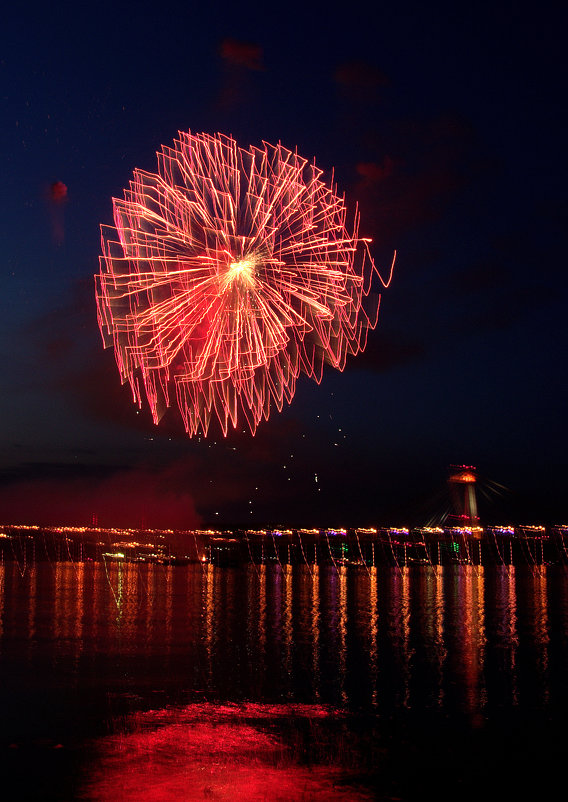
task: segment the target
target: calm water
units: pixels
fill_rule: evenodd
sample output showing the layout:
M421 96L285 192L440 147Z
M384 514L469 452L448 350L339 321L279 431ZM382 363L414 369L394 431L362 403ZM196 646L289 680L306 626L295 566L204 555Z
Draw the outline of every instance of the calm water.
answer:
M245 566L241 568L80 563L5 563L0 566L0 752L11 795L3 799L170 800L230 800L489 799L513 795L543 798L564 775L568 702L568 572L558 567L527 568L465 566L362 569L319 569Z

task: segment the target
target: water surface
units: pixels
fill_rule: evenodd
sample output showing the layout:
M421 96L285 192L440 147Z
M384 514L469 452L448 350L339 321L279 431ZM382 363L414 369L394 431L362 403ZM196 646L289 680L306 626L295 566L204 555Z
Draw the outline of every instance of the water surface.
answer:
M568 574L557 566L491 567L467 565L364 568L257 565L221 568L209 564L182 566L88 562L14 563L0 564L0 749L4 771L16 790L13 799L163 800L455 799L534 794L539 797L563 777L565 715L568 709Z

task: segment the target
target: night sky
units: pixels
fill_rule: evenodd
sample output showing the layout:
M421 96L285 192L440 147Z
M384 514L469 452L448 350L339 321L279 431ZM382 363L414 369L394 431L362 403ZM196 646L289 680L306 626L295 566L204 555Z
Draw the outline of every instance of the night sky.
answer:
M556 3L523 10L519 3L328 3L210 3L10 4L2 23L2 177L0 523L89 523L173 527L250 525L361 526L428 523L443 513L449 465L476 465L488 497L481 506L483 523L564 522L568 519L566 409L566 126L565 18ZM154 171L156 149L186 130L231 133L241 146L280 141L334 174L352 209L359 202L361 235L373 238L372 255L386 274L395 248L398 254L394 280L382 296L380 321L363 356L350 359L343 374L327 368L321 385L300 379L293 404L261 425L255 438L238 431L227 438L188 439L173 411L155 428L146 409L138 412L120 381L112 351L104 351L96 319L93 276L98 270L101 223L112 224L112 197L121 197L135 167Z

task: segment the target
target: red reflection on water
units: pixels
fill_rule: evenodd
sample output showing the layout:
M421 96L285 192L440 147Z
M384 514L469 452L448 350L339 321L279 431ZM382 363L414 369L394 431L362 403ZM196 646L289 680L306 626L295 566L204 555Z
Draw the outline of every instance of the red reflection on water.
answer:
M134 714L126 720L126 732L101 738L94 745L93 763L79 798L93 800L146 800L150 802L166 800L280 800L288 802L322 799L340 802L373 799L371 792L346 784L347 771L338 764L304 765L300 763L300 744L290 746L277 731L276 723L301 718L318 720L336 718L337 714L317 705L230 705L196 704L182 709L153 711Z

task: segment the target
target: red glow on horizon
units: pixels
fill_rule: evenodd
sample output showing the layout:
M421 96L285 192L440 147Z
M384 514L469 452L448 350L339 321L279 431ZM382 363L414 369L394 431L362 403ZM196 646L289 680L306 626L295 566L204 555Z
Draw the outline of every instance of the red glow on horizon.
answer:
M0 506L4 519L20 523L53 526L83 525L91 521L96 511L96 526L122 527L187 529L199 526L201 522L187 479L186 469L183 464L173 464L162 470L151 470L143 467L120 470L106 477L34 478L11 483L0 489Z
M291 402L300 372L320 383L325 363L343 371L348 354L357 354L365 348L368 330L377 324L378 304L371 312L362 308L376 270L365 240L358 236L358 212L351 233L346 226L346 208L332 181L329 186L321 180L322 170L279 144L241 149L230 136L183 133L158 154L158 174L135 170L129 189L113 201L115 227L102 227L101 271L95 278L99 322L105 346L113 346L122 381L128 381L139 406L145 396L157 424L174 396L189 436L207 432L212 418L217 420L225 436L229 428L246 425L253 435L260 421L269 417L271 407Z

